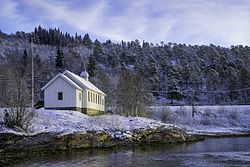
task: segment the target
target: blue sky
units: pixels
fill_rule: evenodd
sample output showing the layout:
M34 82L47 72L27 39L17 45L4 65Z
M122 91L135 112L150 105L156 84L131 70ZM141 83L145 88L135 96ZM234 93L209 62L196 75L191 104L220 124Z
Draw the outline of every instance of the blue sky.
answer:
M41 25L42 27L49 28L59 27L61 30L66 31L73 35L77 32L81 34L89 33L92 39L98 38L102 41L109 39L116 42L123 40L128 41L138 39L141 41L144 40L155 43L159 43L163 41L166 43L171 42L191 44L208 44L212 43L218 45L226 46L235 45L250 45L250 0L0 0L0 29L6 33L14 33L17 31L22 31L29 32L33 30L35 26Z

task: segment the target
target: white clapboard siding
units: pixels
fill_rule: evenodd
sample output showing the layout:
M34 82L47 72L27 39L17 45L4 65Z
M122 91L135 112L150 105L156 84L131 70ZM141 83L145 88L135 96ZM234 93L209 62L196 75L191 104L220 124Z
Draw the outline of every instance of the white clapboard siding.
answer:
M45 108L54 108L55 106L58 107L76 107L76 89L73 87L67 82L60 77L58 77L53 83L44 90L44 102ZM63 100L58 100L58 92L63 92Z
M100 96L100 104L97 103L96 100L88 101L88 97L87 100L87 108L99 110L104 111L105 110L104 106L106 105L102 104L102 100L101 99L103 99L104 101L105 97L105 96L101 94L95 92L91 90L88 90L88 92L93 93L91 94L95 96L98 95Z
M83 94L84 93L80 90L76 89L76 107L79 108L83 108L83 103L85 100ZM80 93L81 97L80 99L79 95Z
M89 108L87 107L88 99L88 93L87 95L88 90L86 89L84 89L83 92L83 99L84 99L82 103L84 109L85 108Z
M44 102L45 108L56 108L54 109L60 108L71 109L75 108L80 109L91 109L103 111L105 110L105 104L103 103L105 99L106 94L104 93L94 85L90 82L89 82L87 77L83 78L71 72L66 70L63 74L61 73L58 74L45 85L42 89L43 91L44 89ZM63 100L58 100L58 95L59 91L63 93ZM92 100L89 100L88 93L92 93Z

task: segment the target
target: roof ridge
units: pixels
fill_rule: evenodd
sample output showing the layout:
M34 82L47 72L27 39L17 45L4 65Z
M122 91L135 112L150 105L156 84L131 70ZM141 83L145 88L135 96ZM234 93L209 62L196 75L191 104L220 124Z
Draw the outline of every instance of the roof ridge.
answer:
M98 93L100 93L104 95L107 95L103 92L92 83L89 81L85 79L80 76L79 76L76 74L67 70L66 70L62 73L65 74L69 74L73 78L79 82L79 83L76 83L76 81L72 81L75 83L79 86L82 87L87 88ZM80 83L80 85L78 84Z

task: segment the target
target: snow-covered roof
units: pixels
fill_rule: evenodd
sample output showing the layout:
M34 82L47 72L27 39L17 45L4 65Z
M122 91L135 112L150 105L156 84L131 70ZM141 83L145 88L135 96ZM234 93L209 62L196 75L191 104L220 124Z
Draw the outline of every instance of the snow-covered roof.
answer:
M42 90L46 89L49 85L53 83L58 77L60 77L71 85L75 88L81 90L83 89L74 82L73 81L63 74L62 73L58 73L54 78L49 81L46 85L42 87Z
M62 73L64 74L60 73L58 74L44 86L43 85L42 90L46 89L49 85L53 83L58 77L60 77L70 84L71 85L76 88L80 90L87 88L88 89L93 91L97 93L99 93L105 96L107 95L99 89L97 87L87 80L67 70L66 70Z
M107 95L99 89L97 87L87 80L67 70L66 70L62 73L69 78L74 82L80 87L83 89L86 88L91 90L97 93L99 93L103 95Z

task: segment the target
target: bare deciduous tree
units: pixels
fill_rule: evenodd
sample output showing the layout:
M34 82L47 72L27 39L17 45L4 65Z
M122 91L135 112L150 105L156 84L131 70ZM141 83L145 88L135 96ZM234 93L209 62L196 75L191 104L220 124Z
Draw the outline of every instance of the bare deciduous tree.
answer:
M141 76L137 74L133 74L133 73L126 69L122 71L120 76L118 80L117 93L117 98L118 110L121 115L132 116L142 116L144 117L148 115L148 107L152 101L153 97L151 93L147 90L146 86L145 81Z
M115 111L112 109L116 108L113 106L116 106L115 101L116 103L115 89L116 91L117 78L115 76L111 77L106 73L100 69L98 68L97 67L96 74L96 79L92 82L99 87L107 96L105 98L105 105L106 111L114 113L113 112Z
M30 104L30 91L29 91L27 82L25 80L17 71L13 70L8 70L7 75L8 81L6 87L6 95L4 103L7 108L5 109L4 118L4 125L10 128L18 128L23 130L27 130L31 124L35 116L35 112L27 108Z

